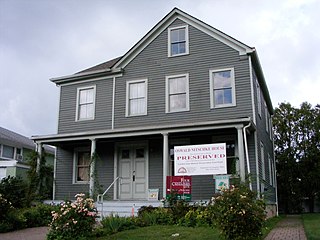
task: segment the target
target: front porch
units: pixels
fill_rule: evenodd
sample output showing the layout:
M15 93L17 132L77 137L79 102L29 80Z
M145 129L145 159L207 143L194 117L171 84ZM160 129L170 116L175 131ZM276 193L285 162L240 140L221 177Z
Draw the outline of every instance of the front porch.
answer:
M166 197L166 176L174 176L173 146L194 145L225 142L227 146L227 158L237 160L231 174L239 176L244 182L246 174L255 170L255 165L250 163L249 158L255 157L248 150L248 145L254 146L253 134L247 136L248 132L254 130L249 118L237 120L196 124L186 124L178 126L157 127L146 130L142 129L115 131L104 133L84 133L80 136L74 134L64 135L60 134L36 140L39 146L44 143L49 143L58 147L55 162L54 199L72 199L74 195L80 192L88 193L92 196L103 193L106 189L116 178L120 177L121 181L113 185L106 197L112 201L147 201L148 189L159 189L159 199ZM192 176L192 200L209 200L215 191L213 175ZM88 164L83 160L89 156Z

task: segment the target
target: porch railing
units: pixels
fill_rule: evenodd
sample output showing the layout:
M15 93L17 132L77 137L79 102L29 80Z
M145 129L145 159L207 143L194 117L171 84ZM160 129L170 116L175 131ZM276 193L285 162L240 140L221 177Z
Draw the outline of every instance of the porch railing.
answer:
M101 208L101 215L103 218L103 205L104 197L114 184L119 180L121 180L121 176L120 178L119 176L114 179L114 180L109 186L102 194L98 194L97 199L97 203L101 204L102 205Z

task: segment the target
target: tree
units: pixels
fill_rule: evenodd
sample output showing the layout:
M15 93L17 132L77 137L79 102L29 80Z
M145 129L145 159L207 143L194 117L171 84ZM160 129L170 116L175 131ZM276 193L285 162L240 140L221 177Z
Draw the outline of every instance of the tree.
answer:
M282 103L275 109L275 113L273 118L274 132L275 151L277 170L279 205L283 207L286 213L297 212L302 212L301 204L304 197L309 198L309 208L312 213L314 206L314 200L320 191L320 148L319 144L320 124L320 108L318 104L314 109L309 103L301 103L301 108L295 108L289 103Z

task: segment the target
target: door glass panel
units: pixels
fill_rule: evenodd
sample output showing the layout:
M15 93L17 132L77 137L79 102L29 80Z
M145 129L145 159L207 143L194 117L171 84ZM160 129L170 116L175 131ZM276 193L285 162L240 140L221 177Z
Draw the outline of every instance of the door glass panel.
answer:
M144 158L144 148L138 148L140 149L136 149L136 158Z
M124 159L128 159L130 154L130 151L127 149L123 150L121 152L121 158Z

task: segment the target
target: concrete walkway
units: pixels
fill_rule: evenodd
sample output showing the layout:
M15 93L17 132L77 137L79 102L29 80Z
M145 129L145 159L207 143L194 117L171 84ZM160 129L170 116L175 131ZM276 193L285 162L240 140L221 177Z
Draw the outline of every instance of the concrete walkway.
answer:
M45 240L49 229L48 227L37 227L35 228L30 228L16 231L12 232L4 233L0 233L0 239L3 240Z
M302 221L300 215L287 215L286 218L282 219L276 226L268 235L265 239L266 240L307 240Z

